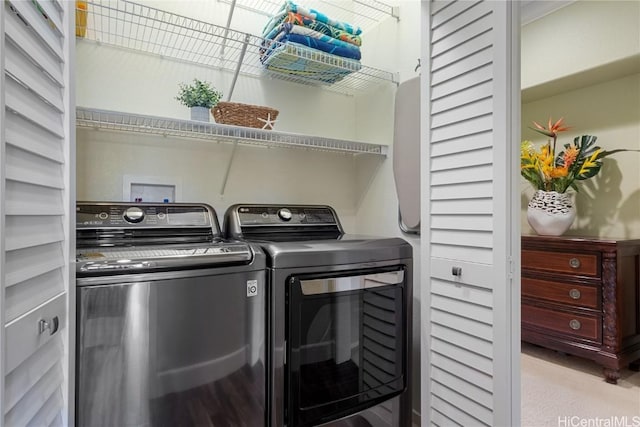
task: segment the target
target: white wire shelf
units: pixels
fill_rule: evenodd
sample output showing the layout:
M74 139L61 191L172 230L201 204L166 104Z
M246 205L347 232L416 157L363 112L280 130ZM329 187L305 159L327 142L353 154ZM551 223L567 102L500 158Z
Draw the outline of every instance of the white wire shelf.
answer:
M260 52L264 39L256 36L125 0L93 0L88 3L87 25L85 39L118 47L135 50L177 60L254 77L273 77L302 84L321 86L330 90L351 95L371 91L383 84L398 83L396 74L379 69L363 66L354 68L353 61L295 44L287 44L287 53L308 62L316 69L344 70L346 76L335 83L324 83L322 78L310 79L286 73L277 73L267 71L260 60ZM334 81L328 76L325 81Z
M271 147L302 148L322 151L339 152L355 154L372 154L386 157L388 147L383 145L282 132L273 130L267 130L212 123L176 119L114 111L76 107L76 126L78 127L127 132L207 140L219 142L234 142Z
M312 8L322 12L333 19L349 23L354 26L358 26L365 32L373 26L378 24L384 19L391 17L399 20L398 8L384 2L375 0L353 0L349 1L339 0L302 0L306 8ZM267 16L273 16L283 5L284 0L235 0L235 6L241 8L249 10ZM232 4L232 0L218 0L223 3Z

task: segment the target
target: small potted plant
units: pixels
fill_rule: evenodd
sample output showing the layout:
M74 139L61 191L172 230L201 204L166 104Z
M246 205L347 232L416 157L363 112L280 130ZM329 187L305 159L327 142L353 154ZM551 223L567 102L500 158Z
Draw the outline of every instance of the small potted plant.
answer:
M179 83L179 95L175 98L180 102L191 109L191 120L209 121L210 113L210 109L218 103L223 95L221 91L216 90L209 82L199 80L194 78L193 83L188 85L183 83Z

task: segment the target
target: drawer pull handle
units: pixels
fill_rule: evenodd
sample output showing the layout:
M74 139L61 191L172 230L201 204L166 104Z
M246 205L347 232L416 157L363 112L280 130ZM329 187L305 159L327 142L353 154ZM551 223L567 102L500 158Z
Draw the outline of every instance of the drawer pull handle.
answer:
M577 300L581 298L581 294L580 290L574 288L569 291L569 295L572 299Z
M579 330L581 327L581 322L575 319L572 319L569 323L570 328L574 330Z
M571 258L569 261L570 266L575 269L579 268L581 264L580 260L577 258Z
M452 269L452 275L458 277L460 277L462 274L462 268L458 266L453 266Z

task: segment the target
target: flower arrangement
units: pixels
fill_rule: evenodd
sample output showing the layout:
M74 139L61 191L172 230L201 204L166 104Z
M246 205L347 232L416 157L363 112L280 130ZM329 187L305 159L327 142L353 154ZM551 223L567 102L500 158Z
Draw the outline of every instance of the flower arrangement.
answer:
M531 141L523 141L521 145L521 174L536 190L553 191L564 194L569 188L579 191L575 181L586 180L597 175L602 167L602 159L617 152L629 150L621 149L606 151L596 145L597 137L592 135L583 135L574 138L573 142L564 144L563 149L556 155L556 147L558 134L571 128L564 125L562 117L554 123L550 117L547 128L534 121L531 129L552 139L537 150Z
M210 109L218 103L224 94L220 91L216 90L209 82L194 79L193 84L187 85L183 83L179 84L180 91L176 99L184 105L188 107L203 107Z

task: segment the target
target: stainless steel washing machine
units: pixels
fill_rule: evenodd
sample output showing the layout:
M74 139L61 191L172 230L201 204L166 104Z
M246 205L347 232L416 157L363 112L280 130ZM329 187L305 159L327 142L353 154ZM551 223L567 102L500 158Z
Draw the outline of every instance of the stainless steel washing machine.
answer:
M245 242L226 242L221 239L219 226L213 208L204 204L143 204L78 202L77 207L77 259L76 426L102 426L264 426L266 422L266 332L265 323L266 293L265 257L261 250Z
M231 206L225 214L225 237L258 243L266 253L269 273L268 402L270 426L298 427L322 425L376 427L409 426L411 418L411 374L412 246L402 239L349 235L344 233L335 211L329 206L306 206L242 204Z

